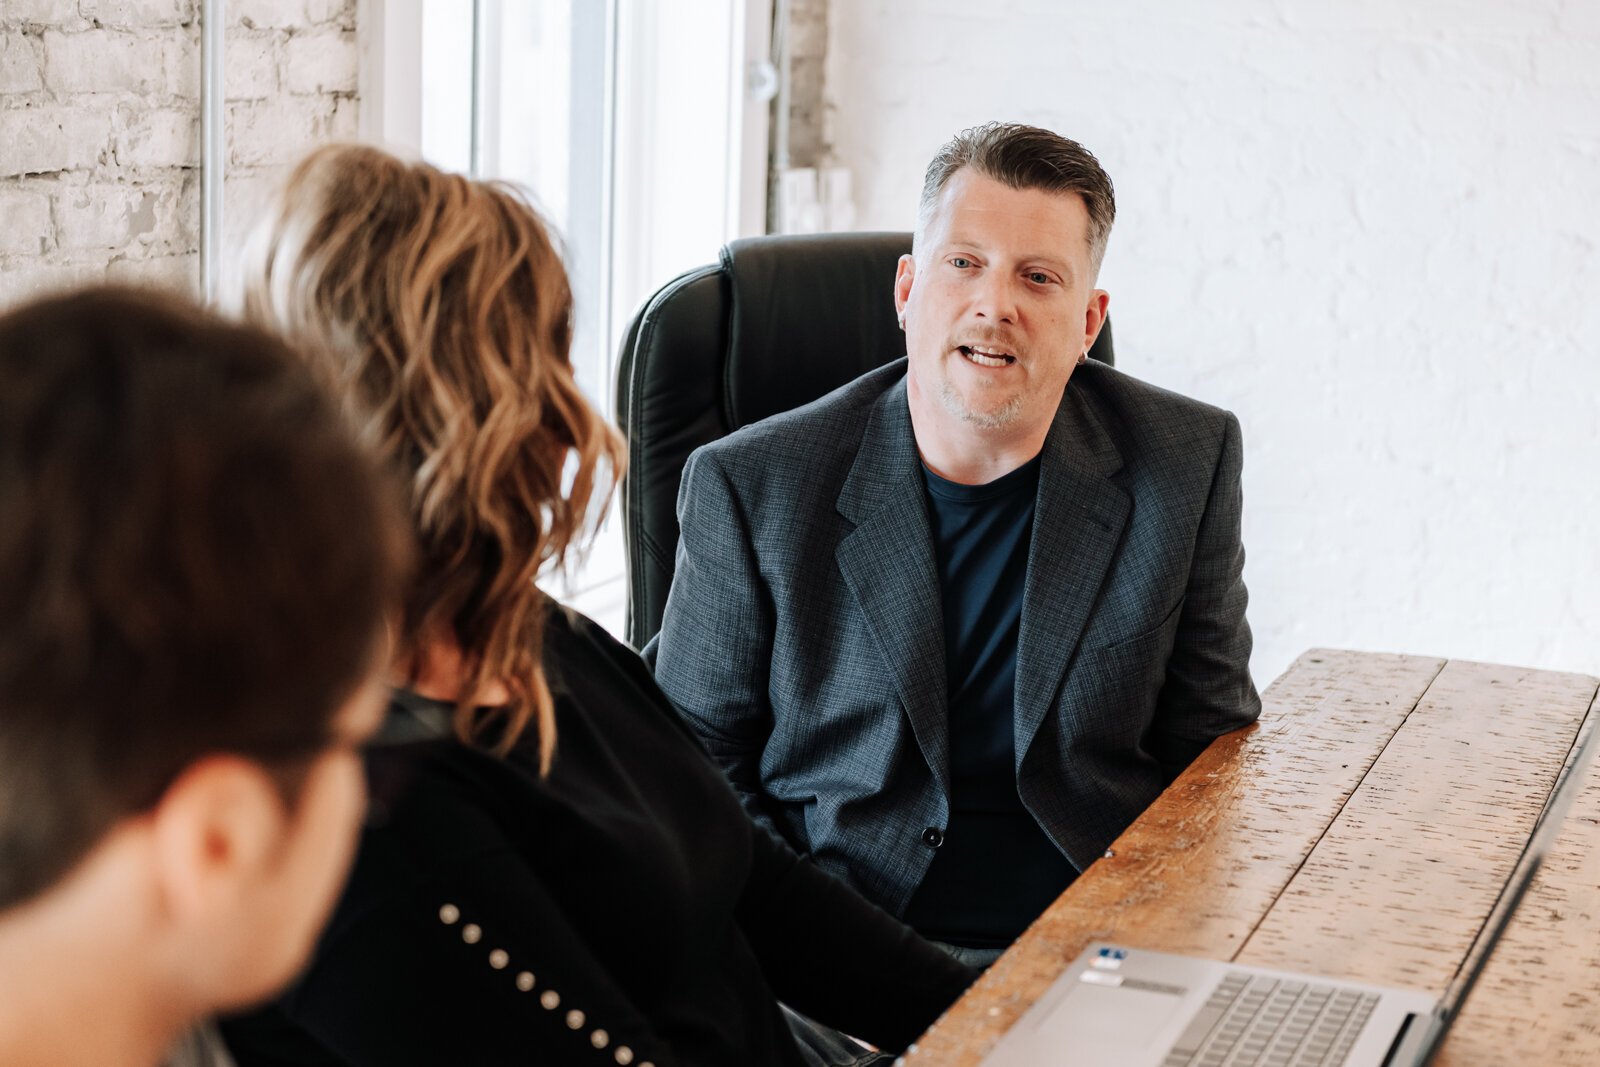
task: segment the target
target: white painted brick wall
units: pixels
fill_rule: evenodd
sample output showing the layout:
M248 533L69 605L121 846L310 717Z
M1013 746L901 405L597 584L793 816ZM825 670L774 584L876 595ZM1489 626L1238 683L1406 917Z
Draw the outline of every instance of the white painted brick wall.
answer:
M231 101L261 100L276 97L280 88L279 69L281 58L277 35L270 31L242 30L230 38L228 63L224 72L226 97Z
M42 35L46 58L45 83L58 97L78 93L123 92L149 97L171 94L181 89L182 68L193 62L192 49L182 28L142 31L92 30L66 33L47 31Z
M788 36L790 87L789 130L789 161L793 167L818 167L828 163L828 147L824 137L825 66L827 54L829 0L791 0Z
M84 27L89 25L89 21L78 17L77 4L71 0L6 0L0 10L0 17L8 24L24 24L29 23L61 27L69 25Z
M9 255L34 256L44 251L45 236L51 229L51 204L48 196L34 192L7 189L0 191L0 256Z
M180 167L188 166L199 157L197 114L187 108L166 108L137 111L118 127L113 142L114 158L119 166L141 168Z
M305 3L300 0L229 0L229 18L248 27L289 30L306 24L309 20ZM318 21L328 21L331 16L326 11Z
M356 5L350 0L305 0L305 23L311 25L334 25L346 30L356 30Z
M22 93L35 91L43 87L40 55L36 42L20 34L0 36L0 93Z
M0 306L54 288L103 278L196 289L199 216L199 6L196 0L0 0ZM230 0L226 78L229 147L225 192L225 247L237 242L285 165L322 140L354 137L357 121L355 0Z
M103 164L103 155L109 144L114 115L101 105L81 108L44 104L30 107L0 109L0 177L94 168Z
M333 29L329 31L301 34L289 38L285 48L284 78L286 86L292 94L355 93L358 62L354 34Z
M84 18L103 26L139 31L168 26L174 27L188 24L193 19L197 4L192 0L78 0L79 13Z
M1223 0L1209 4L1153 0L1074 6L1048 0L878 0L829 6L828 137L838 162L855 170L861 228L910 228L923 167L954 130L995 117L1034 122L1078 138L1098 153L1117 185L1120 213L1101 281L1111 293L1119 365L1135 375L1235 410L1245 427L1246 542L1258 681L1274 678L1301 649L1318 644L1427 653L1600 672L1600 125L1600 5L1583 0Z

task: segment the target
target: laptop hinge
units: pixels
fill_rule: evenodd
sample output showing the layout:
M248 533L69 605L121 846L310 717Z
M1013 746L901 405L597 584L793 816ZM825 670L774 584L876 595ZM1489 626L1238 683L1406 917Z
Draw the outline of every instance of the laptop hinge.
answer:
M1444 1014L1436 1009L1426 1017L1413 1012L1408 1014L1382 1063L1382 1067L1423 1067L1432 1057L1444 1028Z

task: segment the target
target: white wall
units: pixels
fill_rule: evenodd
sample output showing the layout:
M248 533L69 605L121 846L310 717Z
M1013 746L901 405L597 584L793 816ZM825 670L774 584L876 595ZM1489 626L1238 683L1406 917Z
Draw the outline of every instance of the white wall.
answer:
M56 288L102 281L162 285L198 292L200 30L197 0L0 0L0 307ZM354 0L228 0L226 38L227 156L225 182L225 247L231 248L286 166L319 141L354 136L357 116Z
M1245 429L1246 542L1257 681L1264 685L1309 645L1416 652L1600 672L1600 5L1589 0L1267 0L1060 2L1049 0L837 0L830 9L829 131L838 162L856 170L861 228L910 228L925 161L955 129L993 118L1033 122L1077 138L1097 153L1118 187L1119 215L1101 281L1110 292L1119 366L1131 374L1235 410Z

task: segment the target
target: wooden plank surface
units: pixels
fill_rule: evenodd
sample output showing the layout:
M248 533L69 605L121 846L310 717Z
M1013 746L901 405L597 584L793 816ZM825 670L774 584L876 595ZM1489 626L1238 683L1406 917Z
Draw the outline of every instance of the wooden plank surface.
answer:
M1594 678L1417 657L1312 650L1266 691L1261 725L1218 740L910 1051L905 1059L913 1064L976 1064L1086 943L1096 939L1444 992L1482 924L1596 695ZM1598 768L1561 843L1491 964L1440 1064L1455 1067L1504 1062L1600 1063L1600 772ZM1508 1037L1546 1053L1507 1061ZM1530 966L1551 977L1528 982Z
M1113 844L1107 857L1094 864L904 1057L910 1065L976 1064L1089 941L1108 938L1139 947L1232 958L1274 903L1445 663L1428 657L1311 650L1265 691L1260 724L1219 739Z
M1534 1063L1556 1067L1590 1067L1600 1063L1600 765L1589 767L1586 785L1576 801L1554 849L1540 871L1435 1062L1435 1067L1498 1067L1508 1062ZM1597 696L1584 729L1600 729L1600 700Z
M1596 690L1588 676L1457 661L1446 665L1238 957L1241 962L1443 994L1464 959L1511 872L1567 756Z

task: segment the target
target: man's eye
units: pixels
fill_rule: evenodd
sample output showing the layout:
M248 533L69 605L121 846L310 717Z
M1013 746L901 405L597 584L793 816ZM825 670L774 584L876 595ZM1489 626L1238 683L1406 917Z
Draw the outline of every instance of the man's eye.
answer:
M965 257L956 256L951 259L951 265L959 269L965 269L972 265L970 260Z
M1027 276L1030 281L1036 284L1048 284L1051 280L1049 276L1042 272L1030 272Z

